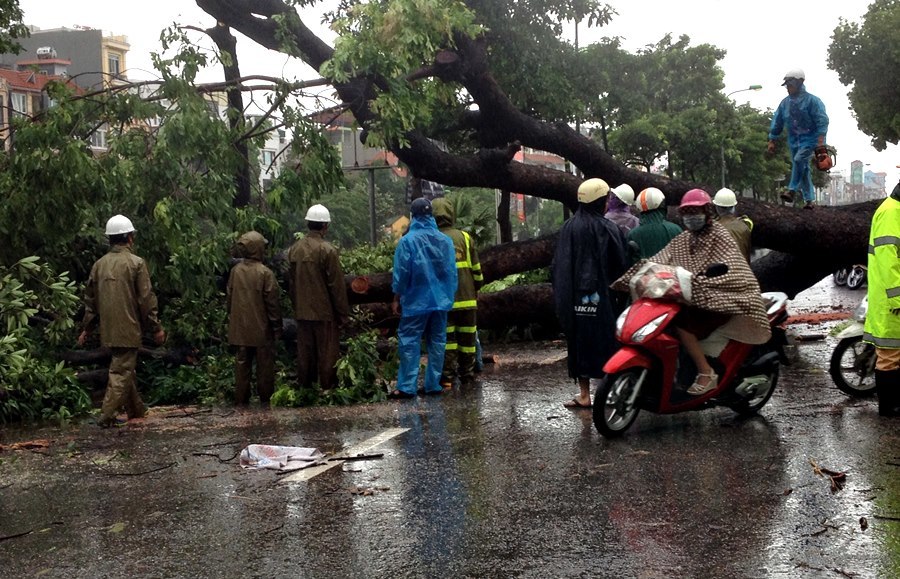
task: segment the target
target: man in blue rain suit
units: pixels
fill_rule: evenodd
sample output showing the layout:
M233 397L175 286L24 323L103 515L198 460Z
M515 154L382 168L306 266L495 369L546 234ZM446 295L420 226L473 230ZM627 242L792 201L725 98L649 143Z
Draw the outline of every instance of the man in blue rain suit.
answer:
M817 97L807 92L804 84L805 75L802 70L796 69L786 72L782 86L786 87L788 94L781 102L776 110L769 130L767 150L769 154L775 153L775 140L779 139L786 124L792 163L791 179L788 187L788 191L781 196L786 202L793 203L795 192L801 191L806 209L812 209L815 205L815 193L810 172L810 166L815 147L824 145L829 122L823 102Z
M439 231L433 215L431 201L420 197L411 204L411 221L408 233L401 238L394 253L392 287L394 294L393 311L401 316L397 334L400 363L396 387L388 398L410 398L416 395L422 337L426 339L428 360L424 383L425 394L439 394L443 392L440 382L445 354L447 314L453 305L458 281L454 246L451 239Z

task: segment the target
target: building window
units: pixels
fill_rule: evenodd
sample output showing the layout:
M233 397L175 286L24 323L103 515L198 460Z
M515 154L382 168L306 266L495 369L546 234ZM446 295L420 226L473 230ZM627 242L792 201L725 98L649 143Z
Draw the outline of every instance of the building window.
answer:
M10 96L12 111L12 116L23 116L28 113L27 104L27 95L20 93L11 93Z
M90 135L90 141L92 148L105 149L107 148L107 133L106 129L99 129Z
M109 73L117 78L121 74L120 64L120 55L115 53L110 52L107 57Z

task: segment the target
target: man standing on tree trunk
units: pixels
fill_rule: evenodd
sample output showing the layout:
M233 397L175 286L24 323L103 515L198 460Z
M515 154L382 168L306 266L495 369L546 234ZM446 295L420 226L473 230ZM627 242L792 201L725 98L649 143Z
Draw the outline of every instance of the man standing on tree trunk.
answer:
M106 392L97 424L103 428L116 425L118 412L123 405L129 419L142 418L147 411L137 389L136 372L138 353L141 343L142 330L152 332L155 343L159 346L165 342L166 336L157 316L157 299L152 290L148 269L144 260L131 252L136 231L131 221L123 215L115 215L107 221L105 232L109 240L110 250L93 265L85 290L85 310L82 332L78 338L78 345L83 346L99 320L101 345L110 348L112 355Z
M771 123L768 138L767 152L772 155L775 150L775 141L779 139L786 124L792 163L791 177L787 192L780 196L789 203L793 203L796 191L800 191L805 202L804 209L812 209L815 205L815 192L811 177L810 166L815 147L824 145L829 122L824 105L819 98L807 92L804 83L806 74L798 68L785 73L783 85L789 94L782 101L776 110Z
M558 318L567 339L569 376L577 380L580 393L563 405L569 408L591 408L590 379L603 377L603 366L617 348L615 333L615 320L621 309L617 295L612 296L609 285L626 271L626 259L624 239L617 225L604 218L609 187L603 179L594 178L583 181L578 190L578 210L562 227L551 267L554 296Z
M900 187L899 183L887 199L883 201L874 214L870 231L868 254L868 308L863 339L876 347L875 377L880 416L900 417L900 256Z
M288 252L290 293L297 326L297 379L300 389L310 389L316 382L322 390L329 390L337 386L337 375L335 366L339 357L339 328L349 322L349 304L337 250L325 239L331 219L328 209L321 204L311 206L306 215L308 234L294 243Z

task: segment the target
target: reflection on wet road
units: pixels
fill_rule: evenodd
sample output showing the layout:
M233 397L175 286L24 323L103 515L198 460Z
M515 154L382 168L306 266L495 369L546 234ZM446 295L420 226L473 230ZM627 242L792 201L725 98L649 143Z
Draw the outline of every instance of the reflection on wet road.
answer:
M643 412L625 438L609 441L596 434L589 411L570 411L561 406L573 393L558 343L494 346L500 363L483 374L481 386L439 398L423 398L349 409L312 409L230 414L225 409L181 418L155 413L143 425L107 432L89 426L0 431L0 443L49 437L48 449L0 453L0 568L4 576L303 577L881 577L900 576L900 423L877 418L874 401L849 399L831 384L826 368L834 338L800 344L795 365L785 369L774 397L757 418L743 420L724 408L664 417ZM379 460L346 462L308 480L290 480L291 475L240 470L233 455L248 443L314 446L334 456L395 428L409 430L379 442ZM791 306L796 310L852 308L861 294L819 285ZM811 463L848 474L844 488L833 493L829 479L816 473ZM812 327L796 326L793 333L826 335L840 321L828 321Z

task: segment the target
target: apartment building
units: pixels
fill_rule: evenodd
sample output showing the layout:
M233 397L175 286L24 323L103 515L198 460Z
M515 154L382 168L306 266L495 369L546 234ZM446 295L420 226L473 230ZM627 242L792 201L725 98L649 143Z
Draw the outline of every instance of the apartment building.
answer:
M78 86L88 90L95 90L127 81L127 65L126 58L130 47L125 35L104 35L103 31L86 27L46 29L44 30L31 26L31 37L17 40L24 50L18 55L10 53L0 54L0 68L14 69L23 61L37 60L39 51L42 57L49 52L57 58L69 61L68 74Z

